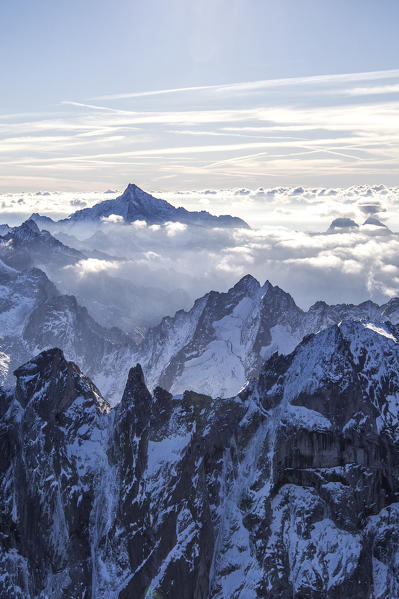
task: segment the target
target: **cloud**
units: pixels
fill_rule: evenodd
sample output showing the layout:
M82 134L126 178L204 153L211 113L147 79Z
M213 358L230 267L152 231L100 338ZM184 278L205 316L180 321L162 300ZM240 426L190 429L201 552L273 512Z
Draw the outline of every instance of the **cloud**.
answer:
M208 187L265 188L281 185L331 187L381 181L391 185L397 185L399 145L399 101L394 92L399 86L399 69L376 72L328 75L147 91L113 95L107 94L97 101L67 100L47 114L0 115L0 181L4 189L37 191L44 184L49 189L92 190L98 186L111 189L131 179L132 173L138 173L143 187L169 189L199 187L205 180Z
M250 92L277 87L295 86L319 83L338 83L372 80L387 79L399 77L399 69L391 69L393 70L363 72L359 73L339 74L333 74L313 76L284 78L254 81L241 83L173 88L168 89L105 95L91 98L91 100L113 100L148 97L152 96L188 93L202 91L214 91L219 93Z
M73 265L69 265L64 268L67 270L73 270L78 276L83 277L88 274L108 272L116 269L118 265L114 262L93 258L81 260Z
M113 214L112 214L107 217L102 217L101 219L103 223L114 223L123 222L123 217L119 215Z
M65 229L68 238L62 236L62 226L58 225L58 238L84 252L89 258L60 271L49 273L63 292L75 294L97 319L106 324L117 323L127 330L156 323L165 315L182 308L189 309L196 298L212 289L223 291L249 272L262 281L268 279L291 293L299 305L305 308L321 298L331 303L363 301L370 298L381 303L399 293L399 235L378 227L362 225L370 214L383 219L392 231L399 231L399 188L379 184L352 186L344 188L293 186L210 188L153 194L177 205L198 210L204 206L215 214L231 213L245 218L252 226L251 230L227 229L210 229L177 223L148 225L143 221L136 221L128 226L112 215L102 224ZM59 208L70 211L76 199L91 205L111 196L102 193L69 193L5 194L0 196L3 213L9 211L21 218L27 211L54 214ZM359 226L357 230L327 233L328 226L334 218L352 218Z
M71 201L71 206L78 207L84 207L86 206L86 202L83 200L78 199L74 199L72 200Z
M362 226L365 216L364 205L359 203L359 198L367 197L367 204L386 209L387 220L395 213L399 196L398 189L364 186L333 190L324 188L298 188L264 188L261 196L258 189L248 189L248 194L235 193L243 188L227 190L204 190L202 196L211 199L213 206L221 202L220 210L243 201L249 204L255 216L260 206L261 213L273 214L276 222L260 222L250 230L212 229L169 223L148 226L144 221L135 221L130 227L115 221L89 228L85 226L74 231L79 239L79 250L89 252L106 252L114 258L89 258L56 274L57 283L64 292L75 294L102 323L111 324L110 319L127 329L156 324L165 314L172 314L180 308L190 308L194 300L212 289L222 291L233 285L243 275L251 273L262 282L268 279L291 293L300 306L306 308L320 298L330 303L351 302L358 303L369 298L381 303L399 293L399 235L376 227ZM327 233L328 223L318 217L318 230L309 231L307 217L313 213L314 222L323 209L326 214L353 214L359 225L357 230ZM190 191L183 198L198 201L202 192ZM182 203L182 194L176 193L176 202ZM295 219L296 226L288 226L289 219ZM281 213L283 206L289 214Z

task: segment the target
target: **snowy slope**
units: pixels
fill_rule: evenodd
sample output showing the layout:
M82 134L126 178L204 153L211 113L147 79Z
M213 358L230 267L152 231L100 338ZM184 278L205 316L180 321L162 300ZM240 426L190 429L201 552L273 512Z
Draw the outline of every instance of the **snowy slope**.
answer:
M5 265L0 260L0 384L12 385L14 382L13 371L19 364L44 349L56 346L62 349L67 357L80 365L101 388L103 394L112 402L120 399L126 376L132 362L132 356L135 345L132 340L117 329L105 329L93 320L85 308L81 307L73 296L61 295L43 272L37 268L29 269L20 272ZM122 376L115 376L121 372Z
M399 523L399 423L397 417L399 390L399 344L395 325L350 321L306 337L289 356L272 355L257 378L237 397L218 399L188 391L175 397L158 387L153 394L149 393L139 364L130 370L122 401L112 411L94 386L57 349L45 352L17 370L17 389L0 393L2 456L0 486L0 587L5 597L12 591L16 597L95 597L99 599L169 597L208 599L246 599L298 597L376 599L397 597L399 589L397 532Z
M7 230L0 238L0 259L11 267L16 268L20 270L36 266L46 265L50 268L59 268L77 262L85 257L82 253L65 245L58 240L45 230L40 230L34 220L29 219L20 225Z
M181 207L176 208L164 200L155 198L134 184L129 184L122 195L115 199L103 201L90 208L85 208L77 211L65 219L58 221L64 225L82 223L97 222L112 215L121 216L124 222L132 222L136 220L143 220L150 224L156 224L168 222L178 222L186 224L214 227L232 227L249 228L246 222L237 217L233 217L229 215L215 216L205 211L197 212L191 212ZM38 214L33 217L41 224L47 225Z
M141 364L150 388L160 385L174 393L181 393L187 388L214 396L228 397L238 392L250 378L257 375L264 361L276 351L285 354L289 354L305 336L347 319L399 322L399 300L393 300L382 306L369 302L365 302L357 306L349 304L330 306L323 302L317 302L306 313L300 309L289 294L267 282L263 286L248 274L226 293L211 292L197 300L190 312L178 311L174 318L167 317L157 326L149 330L133 359Z

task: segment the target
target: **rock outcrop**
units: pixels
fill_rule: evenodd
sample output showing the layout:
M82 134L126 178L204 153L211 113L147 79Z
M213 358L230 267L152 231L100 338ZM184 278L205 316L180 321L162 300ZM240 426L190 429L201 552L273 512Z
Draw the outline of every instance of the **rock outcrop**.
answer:
M273 354L261 369L261 374L236 397L220 399L190 391L174 396L159 387L150 394L140 365L131 368L122 400L112 411L93 384L56 349L44 352L17 370L16 389L0 392L1 435L0 537L0 596L9 597L181 598L185 599L260 598L302 598L335 599L352 596L361 599L396 598L399 593L398 559L399 489L399 329L395 326L348 321L306 337L289 356Z

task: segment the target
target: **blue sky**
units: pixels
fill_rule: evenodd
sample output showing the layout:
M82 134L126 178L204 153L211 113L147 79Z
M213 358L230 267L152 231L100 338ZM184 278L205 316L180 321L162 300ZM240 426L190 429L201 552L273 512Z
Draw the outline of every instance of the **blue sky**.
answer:
M2 63L0 105L0 187L2 191L43 190L100 190L134 181L148 189L169 190L240 186L311 185L343 186L366 183L398 184L399 116L399 38L397 31L399 4L396 0L371 1L367 0L262 0L147 1L63 0L3 0L0 5L0 58Z

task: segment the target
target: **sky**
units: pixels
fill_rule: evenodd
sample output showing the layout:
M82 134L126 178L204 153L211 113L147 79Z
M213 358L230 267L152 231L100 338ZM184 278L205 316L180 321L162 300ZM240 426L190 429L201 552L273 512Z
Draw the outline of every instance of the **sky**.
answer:
M136 1L82 0L2 0L0 7L0 59L2 63L0 105L0 193L60 191L89 193L122 188L130 181L146 189L167 193L190 190L301 186L348 188L355 185L399 185L399 38L397 31L399 4L396 0L273 0L199 0L193 3L180 0Z

